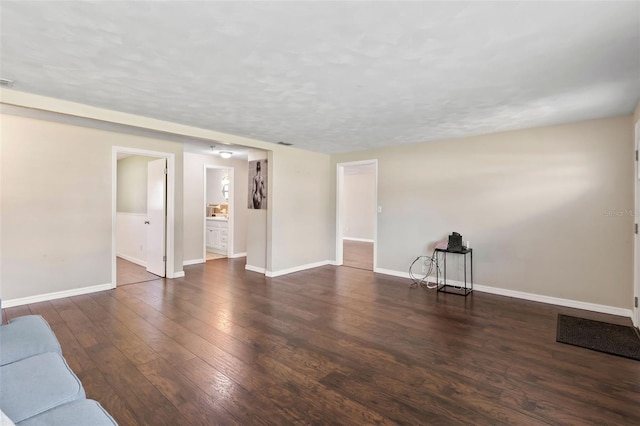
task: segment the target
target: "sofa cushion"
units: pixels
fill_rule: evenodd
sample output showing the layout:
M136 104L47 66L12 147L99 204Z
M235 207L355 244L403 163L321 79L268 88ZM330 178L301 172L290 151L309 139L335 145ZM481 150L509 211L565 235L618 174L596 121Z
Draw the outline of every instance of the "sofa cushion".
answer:
M103 408L99 403L93 400L84 399L68 403L57 407L18 423L17 426L85 426L89 425L94 426L118 426L115 421Z
M65 403L85 398L85 392L78 378L71 370L62 356L56 353L49 352L44 354L38 355L9 364L0 367L0 408L15 424L34 416Z
M4 365L29 357L47 352L52 352L61 353L61 347L55 335L45 320L40 315L28 315L13 319L7 324L0 326L0 365Z

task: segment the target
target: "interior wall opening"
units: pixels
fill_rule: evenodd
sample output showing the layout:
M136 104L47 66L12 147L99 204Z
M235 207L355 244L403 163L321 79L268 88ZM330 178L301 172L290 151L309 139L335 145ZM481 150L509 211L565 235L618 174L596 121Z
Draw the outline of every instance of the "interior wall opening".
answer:
M375 160L359 162L338 164L338 179L337 246L337 263L349 267L373 271L375 270L377 221L377 164Z
M114 286L152 281L173 276L173 251L171 217L172 217L173 183L169 181L170 167L173 171L173 154L117 147L113 147L112 220L113 224L112 247L112 281Z
M203 256L204 262L230 257L233 253L233 245L234 201L234 169L230 167L225 167L205 165L204 182L204 219L205 223L204 230L205 234L204 239Z

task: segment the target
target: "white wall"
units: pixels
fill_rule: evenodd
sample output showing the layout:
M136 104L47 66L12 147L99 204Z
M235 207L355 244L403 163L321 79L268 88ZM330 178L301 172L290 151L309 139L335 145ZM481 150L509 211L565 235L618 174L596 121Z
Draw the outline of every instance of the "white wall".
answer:
M117 161L117 212L130 213L147 213L147 184L148 162L156 158L134 155Z
M182 144L173 142L117 132L94 129L68 123L68 117L50 114L46 120L32 117L34 111L24 111L25 116L2 114L0 147L2 232L0 236L2 255L0 262L1 297L6 301L45 294L72 291L89 287L111 285L112 201L112 146L119 146L173 153L176 160L176 184L174 212L175 241L182 242L182 163ZM174 258L176 273L182 270L182 243L175 245Z
M416 256L430 253L433 243L456 230L474 248L474 276L476 284L528 293L627 309L631 309L633 272L632 260L633 226L633 192L634 164L631 116L625 116L563 125L418 144L333 156L333 171L336 163L376 158L378 162L378 204L383 206L383 213L378 215L378 267L402 273Z
M207 204L226 204L229 202L224 199L222 191L222 181L223 177L228 175L227 171L223 169L207 169Z
M146 221L147 217L146 213L128 213L118 212L116 216L116 255L122 258L142 266L146 267L147 251L147 226L144 222Z
M375 210L375 174L371 172L349 173L349 167L346 167L343 182L343 197L342 201L343 211L343 237L348 239L367 240L373 241L374 237L374 228L373 213Z
M247 194L247 161L236 159L222 159L216 156L191 153L184 153L184 243L184 262L193 262L203 258L204 236L205 197L204 192L204 165L234 168L233 178L230 184L234 192L233 205L229 207L233 212L233 254L239 254L247 252L247 208L246 204Z

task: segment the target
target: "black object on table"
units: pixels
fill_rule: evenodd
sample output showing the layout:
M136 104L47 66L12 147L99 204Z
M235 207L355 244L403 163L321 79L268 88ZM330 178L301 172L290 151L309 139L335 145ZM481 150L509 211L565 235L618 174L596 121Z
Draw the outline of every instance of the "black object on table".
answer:
M465 248L456 251L445 249L436 248L434 253L439 260L439 254L442 253L443 257L443 282L441 285L439 278L440 268L436 268L437 292L441 292L462 295L466 296L473 291L473 250L470 248ZM446 274L447 276L447 264L446 260L448 254L452 254L463 255L464 259L464 286L447 284ZM469 273L470 279L469 284L467 281L467 255L470 259L469 266Z

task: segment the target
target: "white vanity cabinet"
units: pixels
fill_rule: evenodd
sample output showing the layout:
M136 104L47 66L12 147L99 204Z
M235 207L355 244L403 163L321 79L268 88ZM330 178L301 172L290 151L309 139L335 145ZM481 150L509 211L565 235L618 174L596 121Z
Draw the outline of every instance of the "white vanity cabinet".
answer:
M228 223L226 220L222 220L215 218L207 218L206 241L207 250L225 255L227 254L228 232Z

